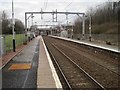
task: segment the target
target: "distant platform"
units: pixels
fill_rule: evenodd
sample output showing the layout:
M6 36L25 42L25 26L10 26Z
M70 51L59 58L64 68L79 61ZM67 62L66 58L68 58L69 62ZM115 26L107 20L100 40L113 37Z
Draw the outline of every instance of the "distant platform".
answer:
M63 37L56 36L48 35L51 37L57 38L65 40L70 41L77 43L88 45L94 47L103 49L108 50L113 52L120 53L119 47L117 46L109 45L101 43L93 42L88 41L84 40L77 40Z

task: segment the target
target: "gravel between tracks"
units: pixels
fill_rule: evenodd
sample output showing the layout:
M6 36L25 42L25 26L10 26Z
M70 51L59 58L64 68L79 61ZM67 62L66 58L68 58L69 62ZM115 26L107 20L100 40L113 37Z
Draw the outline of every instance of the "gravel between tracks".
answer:
M117 89L119 85L118 84L120 76L118 74L118 65L119 65L118 61L110 56L111 57L105 57L108 56L108 55L105 56L103 51L102 55L101 53L99 53L93 52L97 50L92 50L91 54L89 48L85 48L84 46L79 46L81 45L70 43L72 42L67 42L62 40L56 39L49 37L44 37L45 42L48 43L47 45L51 44L48 42L50 42L55 45L63 52L68 56L75 62L80 66L93 77L100 83L105 87L107 88L114 89L112 88L116 89L115 88ZM56 55L56 58L61 58L61 61L61 64L63 61L62 68L65 64L64 63L64 59L62 59L60 55L57 55L57 54L57 52L53 54ZM73 72L71 72L71 75L75 73ZM80 75L78 74L77 74L78 76ZM75 80L74 84L76 82ZM77 81L80 82L82 81ZM51 49L50 47L49 49ZM54 50L52 51L54 52ZM113 60L115 61L112 61Z

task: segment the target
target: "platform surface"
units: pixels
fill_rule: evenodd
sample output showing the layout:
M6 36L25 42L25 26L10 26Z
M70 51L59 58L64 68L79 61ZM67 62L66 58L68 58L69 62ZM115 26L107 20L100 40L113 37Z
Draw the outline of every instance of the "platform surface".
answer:
M4 89L9 88L7 89L11 88L10 89L14 88L16 89L21 88L19 89L24 88L36 88L37 86L37 71L39 55L39 36L33 39L33 40L29 42L25 48L13 58L2 68L2 88Z
M48 52L47 51L43 40L41 36L40 40L40 44L39 59L38 68L37 83L37 88L62 88L61 84L58 77L54 67L49 56Z
M96 42L92 42L85 40L77 40L63 37L55 36L50 35L50 37L52 37L62 39L69 41L70 41L82 44L88 45L99 48L112 51L115 52L120 53L119 47L118 46L110 45L105 44Z

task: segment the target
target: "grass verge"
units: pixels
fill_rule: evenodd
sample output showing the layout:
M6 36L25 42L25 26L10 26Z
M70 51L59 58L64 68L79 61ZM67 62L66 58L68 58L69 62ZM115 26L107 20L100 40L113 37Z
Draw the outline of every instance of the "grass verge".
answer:
M13 48L13 36L11 35L6 35L5 37L6 51L8 52L12 50ZM25 35L23 34L17 34L15 35L16 47L20 45L22 45L25 40Z

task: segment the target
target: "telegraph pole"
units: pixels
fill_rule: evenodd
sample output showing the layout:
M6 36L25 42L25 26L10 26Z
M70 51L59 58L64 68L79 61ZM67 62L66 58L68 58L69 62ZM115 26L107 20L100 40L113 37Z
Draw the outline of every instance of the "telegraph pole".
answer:
M16 48L15 49L16 44L15 41L15 37L14 24L15 24L14 17L14 11L13 0L12 1L12 27L13 39L13 52L17 51L15 50Z

